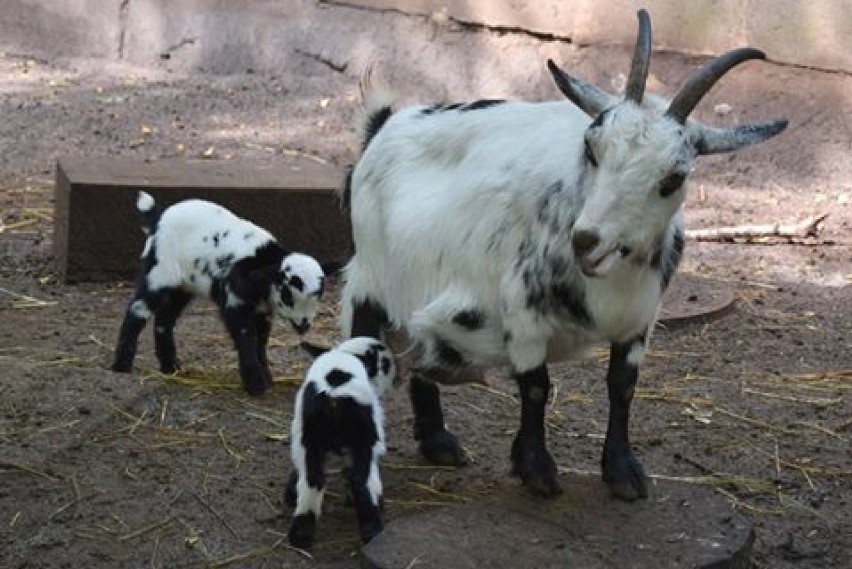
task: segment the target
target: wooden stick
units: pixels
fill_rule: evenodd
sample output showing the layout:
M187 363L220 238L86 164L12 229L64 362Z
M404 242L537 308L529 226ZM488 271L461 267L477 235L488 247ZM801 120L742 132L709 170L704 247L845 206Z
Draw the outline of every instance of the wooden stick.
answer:
M685 231L686 237L697 241L726 242L736 238L781 237L790 238L816 236L822 228L822 223L829 214L825 213L809 217L797 223L791 224L783 224L779 223L762 225L748 225L690 230Z

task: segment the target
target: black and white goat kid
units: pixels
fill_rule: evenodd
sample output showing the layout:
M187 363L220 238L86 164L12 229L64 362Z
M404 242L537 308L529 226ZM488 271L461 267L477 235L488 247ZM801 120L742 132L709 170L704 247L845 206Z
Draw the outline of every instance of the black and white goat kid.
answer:
M567 73L548 60L549 70L568 101L532 103L485 100L461 105L421 106L392 111L392 99L376 89L366 95L366 111L362 126L362 155L352 171L345 194L350 204L356 254L346 268L342 302L344 335L381 337L390 329L404 332L422 349L409 386L415 416L414 429L423 455L436 462L462 463L465 454L444 423L437 384L455 369L510 365L521 395L521 422L511 450L513 472L534 492L549 496L558 493L555 463L546 447L544 419L550 388L547 362L573 357L600 341L611 345L608 374L609 420L602 456L602 476L614 495L627 501L648 496L644 472L628 441L628 417L637 376L665 288L678 264L684 243L682 212L688 176L698 155L727 152L766 140L786 128L786 120L724 129L709 127L687 117L702 97L723 74L746 60L766 57L752 48L736 49L708 62L691 77L670 103L644 93L651 50L650 19L644 10L639 11L639 32L623 101Z
M289 322L299 334L306 332L317 312L324 287L324 273L316 260L308 255L285 251L268 231L211 202L194 199L180 202L160 211L149 194L140 191L136 207L142 213L147 238L141 257L142 261L134 295L126 311L119 335L112 369L121 372L131 372L139 335L150 318L154 317L155 351L163 373L174 373L178 367L173 330L177 319L194 296L207 296L217 304L222 318L238 352L240 376L245 390L252 395L262 394L271 383L266 350L274 313Z
M357 337L345 341L331 351L303 344L316 358L307 373L305 381L297 393L291 430L291 457L293 468L285 496L285 503L296 508L289 534L290 543L298 547L310 547L314 539L316 520L320 516L325 487L325 461L329 452L340 453L347 452L351 463L348 469L349 480L362 542L366 543L381 531L382 484L377 461L385 452L384 416L381 398L396 376L396 368L391 352L383 343L368 337Z

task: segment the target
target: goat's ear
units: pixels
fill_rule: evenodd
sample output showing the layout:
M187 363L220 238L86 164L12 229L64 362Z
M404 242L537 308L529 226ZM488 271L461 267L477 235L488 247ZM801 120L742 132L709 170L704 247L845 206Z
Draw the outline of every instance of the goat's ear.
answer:
M701 125L697 130L694 141L695 149L699 155L731 152L750 145L760 143L780 133L786 128L788 121L783 119L767 123L741 125L737 127L722 129Z
M316 345L306 341L303 341L298 345L313 358L315 359L331 350L330 348Z
M557 86L564 95L588 115L593 118L598 116L602 111L615 105L618 101L609 94L595 86L572 76L560 69L552 60L548 59L547 64Z

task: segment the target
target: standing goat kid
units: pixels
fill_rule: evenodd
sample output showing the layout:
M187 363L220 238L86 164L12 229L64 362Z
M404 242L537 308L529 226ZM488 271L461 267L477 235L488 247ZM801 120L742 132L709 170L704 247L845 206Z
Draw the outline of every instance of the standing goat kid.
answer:
M293 546L307 548L313 544L316 520L320 516L325 487L325 461L328 453L348 451L350 485L362 541L366 543L381 531L382 484L377 461L385 452L384 417L381 398L396 376L396 367L390 350L375 338L359 337L344 341L335 349L330 351L303 343L302 347L309 351L316 359L308 370L305 381L296 396L291 432L291 456L293 469L285 494L285 502L296 509L288 537Z
M637 376L664 291L679 262L684 244L682 206L689 174L698 155L728 152L769 139L786 128L786 120L719 130L687 118L702 97L725 72L747 60L766 57L752 48L736 49L704 64L669 103L644 93L651 51L650 18L640 9L638 36L623 101L547 62L549 70L568 101L535 103L486 100L465 104L411 107L393 113L390 99L375 90L367 95L362 131L362 152L347 186L356 254L345 269L342 323L345 335L382 337L388 330L406 333L420 350L410 385L414 414L414 433L426 458L439 463L462 463L465 457L456 438L445 426L437 384L459 370L510 364L521 395L521 421L511 449L512 469L532 491L546 496L558 493L555 464L546 446L544 417L551 386L546 363L576 356L590 346L604 341L611 346L608 374L609 418L601 463L603 478L615 496L627 500L647 497L646 477L628 438L628 418Z
M173 329L178 318L192 298L199 295L211 298L219 308L221 316L238 352L240 374L243 386L250 395L261 395L273 381L267 362L266 348L274 314L290 322L299 335L306 332L317 312L324 287L324 274L318 262L308 255L284 251L268 231L211 202L196 199L179 202L160 212L149 194L140 191L137 203L148 236L141 256L142 262L133 298L129 304L120 331L112 370L130 373L136 352L138 337L150 317L154 316L155 351L163 373L174 373L178 367Z

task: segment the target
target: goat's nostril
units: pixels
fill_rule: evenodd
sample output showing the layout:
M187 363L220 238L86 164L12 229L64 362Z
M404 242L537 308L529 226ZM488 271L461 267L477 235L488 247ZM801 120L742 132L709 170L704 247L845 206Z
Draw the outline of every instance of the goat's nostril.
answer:
M579 231L575 231L572 237L572 246L575 254L578 258L582 258L594 249L599 244L600 240L599 236L595 231L580 230Z

